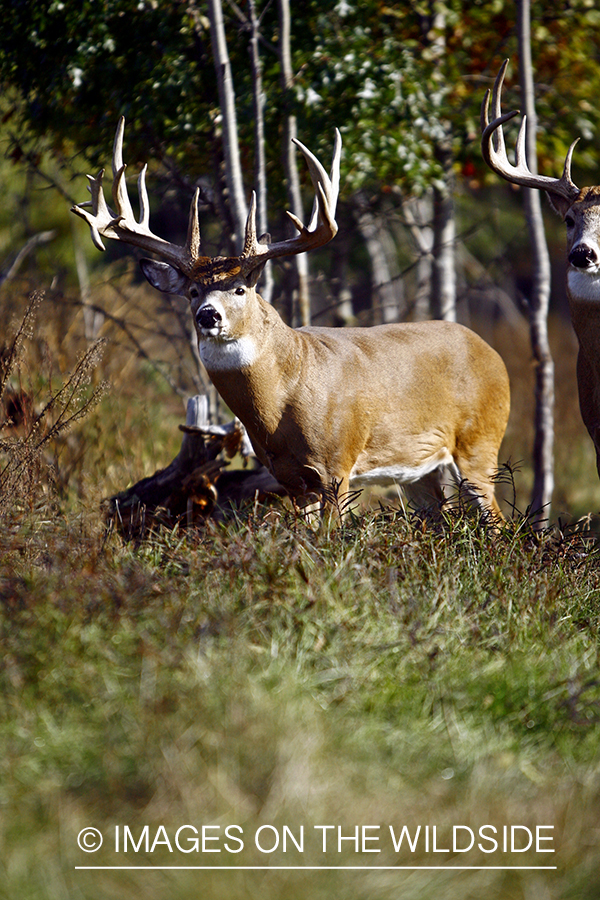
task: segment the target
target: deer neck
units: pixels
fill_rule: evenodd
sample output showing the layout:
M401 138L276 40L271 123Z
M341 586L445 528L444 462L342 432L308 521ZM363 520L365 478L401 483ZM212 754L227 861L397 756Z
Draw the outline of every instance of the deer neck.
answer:
M265 446L278 427L292 386L299 380L302 363L303 350L301 339L296 332L285 324L274 308L257 294L256 301L245 320L243 330L236 339L227 341L204 337L199 340L200 356L215 387L229 408L244 423L254 444Z
M570 267L567 273L567 293L573 326L582 349L594 346L597 352L600 341L600 273L591 273Z

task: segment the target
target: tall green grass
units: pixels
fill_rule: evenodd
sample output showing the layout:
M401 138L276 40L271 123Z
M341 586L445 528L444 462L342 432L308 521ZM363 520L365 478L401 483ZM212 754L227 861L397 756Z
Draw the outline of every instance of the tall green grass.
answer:
M591 900L600 894L600 671L598 651L600 571L596 539L585 534L585 524L562 526L555 512L550 530L536 535L520 513L499 532L459 510L437 519L359 506L340 529L313 531L283 508L247 510L236 520L191 534L159 531L140 543L126 543L103 526L100 500L172 461L180 442L181 400L158 395L156 379L108 331L105 357L72 408L86 411L103 376L113 377L113 388L87 416L45 441L30 458L28 480L5 479L0 514L0 897L23 900L100 900L218 898L392 900ZM594 513L600 489L574 399L574 358L567 335L557 332L563 350L557 422L557 513ZM512 374L513 412L502 457L524 462L516 474L516 503L525 509L529 470L530 370L527 354L513 335L499 332L500 347ZM477 832L484 825L548 829L555 852L435 852L423 842L436 826L437 848L447 848L454 825ZM62 392L81 346L47 346L40 337L21 374L2 383L29 388L38 410ZM173 846L179 826L210 827L220 853L185 853ZM253 841L261 827L265 845L286 826L296 838L304 826L305 850L261 852ZM79 849L76 837L90 825L101 831L105 845L95 854ZM358 825L380 839L355 853L352 840L337 845L337 827L347 839ZM393 849L388 827L422 834L415 848ZM244 850L227 852L222 835L229 824L243 829ZM32 434L3 431L3 461ZM67 359L46 377L43 363L61 351ZM281 869L285 866L380 866L372 869ZM215 865L219 870L157 869L161 865ZM140 849L121 849L126 826ZM332 825L325 854L317 826ZM155 866L92 871L78 866ZM58 399L49 408L49 429L62 405ZM121 850L115 853L115 827L120 827Z
M596 549L579 535L533 535L522 522L496 535L458 513L437 524L396 512L362 514L334 533L314 532L287 514L272 523L258 511L247 519L209 528L194 538L164 532L135 548L81 520L23 523L18 533L4 534L1 543L1 672L0 781L2 896L28 898L222 897L411 897L592 898L599 894L600 691L598 640L600 574ZM438 826L441 847L452 826L553 826L555 854L444 854L393 852L388 828ZM241 854L184 854L159 843L153 853L114 853L114 827L128 825L137 842L147 824L151 842L161 824L172 840L179 825L239 825L248 839ZM92 865L485 865L482 871L153 871L80 871L75 866ZM381 854L355 853L350 841L322 853L315 825L339 825L348 837L357 825L379 826ZM250 838L262 824L298 833L302 824L309 838L304 853L259 853ZM77 833L91 824L106 836L98 855L78 850ZM490 865L557 865L557 870L498 871Z

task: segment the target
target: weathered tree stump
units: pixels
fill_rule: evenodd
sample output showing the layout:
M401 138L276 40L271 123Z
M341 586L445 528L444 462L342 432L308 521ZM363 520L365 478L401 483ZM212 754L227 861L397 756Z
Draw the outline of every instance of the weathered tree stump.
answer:
M147 531L158 525L169 527L199 527L209 519L223 520L248 500L263 502L270 497L286 495L284 489L256 459L244 427L237 419L225 425L214 425L209 422L207 397L197 396L188 400L186 424L178 426L183 433L181 448L173 462L106 501L106 519L127 539L142 537ZM244 461L244 469L226 470L230 462L239 453Z

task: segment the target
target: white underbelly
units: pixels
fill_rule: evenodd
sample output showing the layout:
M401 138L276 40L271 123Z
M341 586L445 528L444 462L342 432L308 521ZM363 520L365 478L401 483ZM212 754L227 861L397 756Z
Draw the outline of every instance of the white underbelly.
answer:
M445 448L433 457L416 466L396 465L378 467L362 472L357 472L353 469L350 475L350 487L364 487L372 485L387 486L395 484L408 484L416 482L435 471L448 466L452 470L457 469L449 451Z

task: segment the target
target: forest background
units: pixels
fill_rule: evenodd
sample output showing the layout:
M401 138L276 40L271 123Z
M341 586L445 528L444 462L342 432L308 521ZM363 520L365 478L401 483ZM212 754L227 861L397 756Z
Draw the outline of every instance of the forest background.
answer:
M479 149L479 107L504 57L512 58L504 108L519 108L518 3L306 3L292 10L283 2L258 5L127 2L6 4L0 44L4 201L0 223L5 277L16 278L15 257L31 241L25 263L18 270L24 297L28 287L44 287L58 324L55 339L108 337L110 345L129 343L133 360L145 355L179 397L210 389L192 349L191 326L182 307L159 331L159 347L145 345L165 303L143 292L131 254L113 246L101 257L67 209L86 198L83 174L108 165L116 121L126 115L126 160L132 173L148 162L154 230L169 240L181 240L192 190L200 186L203 245L207 254L234 253L253 186L259 193L259 230L289 235L284 209L302 206L298 180L306 176L289 151L295 133L322 159L329 158L335 126L340 128L344 143L339 235L326 252L275 267L262 287L291 324L369 323L426 317L455 318L483 333L505 356L513 385L513 411L503 458L519 466L520 503L527 507L532 488L534 364L526 330L534 279L521 194L487 171ZM554 5L532 4L531 11L540 172L559 173L569 144L578 136L574 176L579 184L595 183L598 167L596 89L598 13L590 1ZM566 312L563 227L544 203L553 270L550 319L557 383L555 486L539 503L554 499L553 514L577 517L594 511L600 497L593 474L593 456L579 425L573 377L575 344ZM229 58L220 61L214 18L218 9ZM4 287L4 304L16 305Z
M106 835L119 823L132 826L237 821L250 830L264 824L339 822L350 831L358 823L553 824L558 872L419 873L402 881L403 897L482 897L596 898L600 828L598 602L600 587L595 547L582 531L600 509L594 449L579 416L575 372L576 348L564 292L564 226L543 202L553 275L548 322L555 377L553 494L549 530L534 534L526 517L533 488L535 370L527 321L535 277L521 192L489 173L480 155L479 108L504 58L511 57L503 107L520 108L519 4L504 2L224 2L113 0L21 3L0 0L0 184L0 382L2 389L0 499L0 705L0 896L28 898L196 896L195 874L76 873L90 859L77 849L77 833L95 823ZM498 540L459 515L440 529L391 507L385 516L362 510L336 536L310 532L288 515L253 509L245 519L207 528L194 540L163 528L142 543L125 542L104 526L101 501L169 463L178 451L187 398L207 392L214 419L226 419L198 361L186 303L157 295L142 281L134 252L109 244L102 255L69 207L86 199L86 174L109 166L116 121L126 117L125 156L131 180L146 162L154 232L181 242L194 189L200 187L202 242L208 255L235 252L251 188L257 187L264 229L281 238L289 232L284 210L311 196L305 173L287 151L294 133L323 161L330 160L335 126L344 140L337 237L311 258L273 265L262 289L289 322L347 325L433 317L455 318L482 334L504 357L511 378L512 412L500 458L515 472L502 501L510 524ZM539 172L556 176L575 137L574 180L581 185L600 182L599 13L592 0L530 4ZM207 896L302 896L397 897L398 873L349 882L346 875L218 874L203 877ZM216 39L222 17L228 60Z

